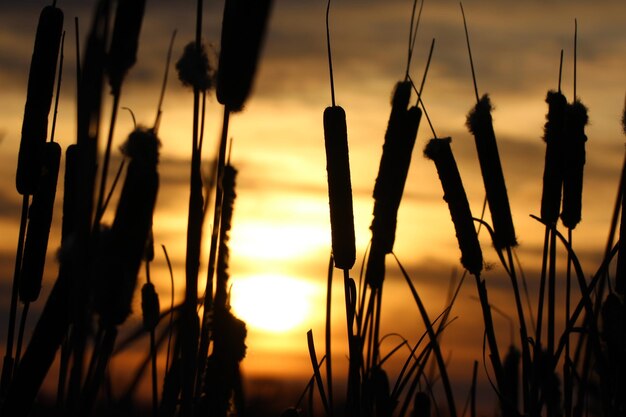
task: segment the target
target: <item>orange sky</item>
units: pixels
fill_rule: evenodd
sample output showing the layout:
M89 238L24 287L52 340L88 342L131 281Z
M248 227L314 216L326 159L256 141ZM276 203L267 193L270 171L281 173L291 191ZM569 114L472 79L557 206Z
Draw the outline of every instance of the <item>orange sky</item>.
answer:
M305 283L290 296L312 308L304 321L288 332L271 334L249 324L248 357L243 365L247 374L258 376L296 374L305 385L310 368L306 354L306 330L312 327L322 345L326 268L330 246L322 120L323 109L330 104L324 22L325 2L276 0L253 95L242 112L231 117L232 163L239 169L237 199L231 235L231 267L234 299L254 277L281 277ZM479 92L489 93L496 108L493 118L519 242L518 252L532 287L537 277L543 228L528 216L539 212L544 145L541 138L546 109L545 91L556 88L559 52L565 50L563 90L568 99L572 98L574 17L579 23L577 93L590 110L582 224L576 229L575 242L587 273L592 273L598 265L598 253L604 248L623 155L623 137L619 122L624 103L626 40L623 24L626 10L624 1L506 1L467 0L464 4L470 32ZM393 85L404 75L411 1L336 0L332 7L331 24L337 103L347 110L357 244L357 266L353 273L356 277L370 237L373 183L376 177ZM474 214L478 216L484 194L472 139L464 125L466 113L475 103L460 11L456 1L444 0L425 4L411 75L420 80L432 37L437 40L423 99L438 136L453 136L452 145ZM13 186L30 57L38 13L46 2L8 0L0 5L0 190L0 296L0 341L4 338L9 282L12 270L20 199ZM434 318L444 305L450 274L461 275L458 248L433 163L422 157L423 146L432 135L424 118L421 125L399 215L395 252L410 271ZM176 279L182 283L186 221L188 158L190 153L192 96L171 73L160 131L162 141L161 184L155 218L156 243L166 245L173 259ZM193 35L194 1L169 2L148 0L137 62L124 85L121 105L132 108L140 124L152 124L169 36L176 28L175 60ZM482 339L474 284L468 278L453 314L458 317L444 336L444 349L451 354L453 373L466 375L473 359L480 359ZM90 21L90 12L81 1L57 1L65 13L66 44L64 81L56 136L64 147L73 142L75 129L74 16L80 16L83 36ZM417 312L391 258L384 310L385 332L397 332L414 341L423 331ZM487 239L481 235L485 260L494 267L485 274L493 303L504 310L511 305L510 286ZM205 156L211 158L220 129L222 110L213 96L208 103ZM207 2L204 39L218 47L222 2ZM342 326L343 296L337 280L334 303L337 358L342 359L346 332ZM170 294L163 257L155 263L159 294ZM132 119L122 112L116 130L117 145L132 128ZM496 316L503 347L509 343L508 319ZM46 292L57 267L51 258L47 265ZM284 294L284 315L290 315L288 295ZM51 251L58 246L58 233L51 238ZM267 302L282 303L280 296Z

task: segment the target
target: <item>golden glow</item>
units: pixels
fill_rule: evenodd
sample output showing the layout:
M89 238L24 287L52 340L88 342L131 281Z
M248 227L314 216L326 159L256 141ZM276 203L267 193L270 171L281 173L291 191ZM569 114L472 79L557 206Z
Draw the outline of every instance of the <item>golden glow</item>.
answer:
M255 222L250 221L246 222L242 220L234 231L231 245L233 253L251 259L274 260L284 260L308 256L316 251L321 247L327 247L330 239L328 230L312 224L292 223L282 223L284 224Z
M246 322L248 326L255 329L272 333L280 333L293 330L306 322L313 310L313 306L319 289L313 284L299 278L277 275L256 275L242 278L233 278L231 301L235 314Z

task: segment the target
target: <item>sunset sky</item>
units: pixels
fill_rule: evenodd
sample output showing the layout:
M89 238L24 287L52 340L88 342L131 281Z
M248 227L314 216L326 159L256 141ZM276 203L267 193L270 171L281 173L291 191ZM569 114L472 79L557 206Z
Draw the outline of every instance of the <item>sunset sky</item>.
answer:
M322 120L323 109L331 104L324 24L326 1L276 0L253 92L243 111L231 116L232 163L239 171L231 244L232 301L235 313L248 322L248 355L242 366L247 376L262 378L295 378L303 389L311 373L306 347L306 331L312 327L318 344L322 346L330 233ZM564 50L562 90L570 102L573 94L574 19L578 18L577 94L589 110L582 223L575 229L574 244L587 275L595 271L606 242L624 151L624 137L620 123L626 91L626 4L623 0L569 1L466 0L463 4L468 23L479 93L489 93L494 106L494 124L519 243L517 250L535 302L544 227L528 216L539 212L545 146L541 139L546 110L546 91L557 88L560 50ZM358 259L352 274L357 279L369 239L373 205L372 192L378 168L394 84L405 76L411 0L334 0L331 9L331 34L337 103L345 109L347 116ZM461 13L457 0L431 0L425 4L410 73L415 80L421 80L432 38L437 39L422 99L438 137L450 137L474 215L479 217L484 193L473 139L465 127L465 117L475 101ZM0 5L0 286L0 347L4 342L21 200L13 186L31 53L39 12L48 2L5 0ZM433 135L423 118L400 210L394 252L407 268L432 317L436 317L445 305L450 277L460 278L459 250L434 164L421 155L425 144ZM182 297L193 96L170 71L161 124L161 183L154 221L155 243L165 245L173 260L177 297ZM176 29L174 61L194 35L195 1L148 0L137 60L122 88L121 106L132 108L139 124L150 125L154 120L169 38ZM481 360L482 327L473 279L466 279L452 314L458 319L444 333L443 344L452 374L458 376L459 403L464 402L472 360ZM64 10L66 35L63 80L56 135L63 148L75 141L75 53L74 16L79 17L82 46L91 20L94 1L58 0L56 5ZM383 333L397 333L415 343L425 329L392 257L387 257L388 272L383 309ZM511 287L485 234L480 234L485 260L491 267L485 274L493 305L512 315ZM333 302L336 366L341 366L346 346L342 282L337 272ZM204 154L206 165L215 152L221 127L222 109L213 95L208 99ZM203 37L217 56L223 1L206 1ZM43 293L46 297L58 269L53 256L59 244L60 204L56 213ZM162 306L168 304L169 275L161 252L153 264ZM133 128L132 119L123 110L118 117L114 144L119 145ZM495 315L502 347L509 345L511 328L506 317ZM104 141L109 121L105 113L102 137ZM488 385L483 370L480 383Z

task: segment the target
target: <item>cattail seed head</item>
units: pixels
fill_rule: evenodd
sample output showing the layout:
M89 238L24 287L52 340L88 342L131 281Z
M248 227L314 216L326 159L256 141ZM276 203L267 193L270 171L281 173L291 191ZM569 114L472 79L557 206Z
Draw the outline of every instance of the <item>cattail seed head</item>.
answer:
M213 88L214 84L214 70L209 58L205 45L201 44L198 50L195 41L189 43L185 46L183 54L176 64L179 79L184 86L195 88L201 91L207 91Z
M356 256L354 222L347 136L347 128L345 111L339 106L325 108L324 115L324 128L328 183L333 260L336 267L342 269L350 269L354 264Z
M546 149L543 180L543 186L541 204L541 218L548 224L554 224L558 219L560 210L563 181L563 163L564 129L565 111L567 106L567 102L565 96L559 92L549 91L546 98L548 105L548 113L546 117L547 120L544 126L544 134L543 138L546 143Z
M375 201L372 224L370 228L372 232L372 238L385 253L391 253L394 245L398 211L407 177L422 111L415 106L407 110L408 99L410 95L406 93L406 83L398 83L395 90L391 113L388 124L383 147L383 151L375 184L373 195ZM408 92L410 93L410 83Z
M29 210L29 220L25 243L21 274L19 286L19 297L24 302L33 302L39 297L44 270L49 237L52 220L61 153L61 146L55 142L45 142L44 147L44 163L42 173L37 190L34 195L32 204Z
M226 0L223 15L220 53L217 77L217 98L219 102L227 107L232 111L241 111L250 93L267 27L272 4L272 0Z
M18 158L16 178L16 188L21 195L32 194L36 191L41 172L43 160L43 146L46 141L48 124L48 117L51 105L56 71L57 58L59 51L63 22L63 13L60 9L53 6L45 6L41 12L37 29L28 82L27 93Z
M584 165L586 160L585 143L587 139L584 130L588 121L587 108L578 100L567 106L565 115L564 146L564 169L563 192L563 206L561 214L561 219L564 226L570 229L574 229L581 219L582 205L582 196Z
M123 79L130 68L135 64L138 47L139 39L143 18L145 6L145 0L118 0L113 31L110 48L108 55L108 63L107 68L112 92L115 96L119 93Z
M226 308L227 303L228 281L230 277L228 272L230 251L228 246L229 238L229 234L232 224L232 219L236 195L235 188L237 171L232 165L228 164L224 167L222 182L223 194L222 213L220 223L220 231L219 252L216 271L217 278L214 304L216 308Z
M159 181L157 170L159 140L151 129L138 128L131 133L122 150L130 159L126 176L118 204L113 224L110 231L100 231L100 260L97 269L96 308L104 324L110 326L118 325L125 321L130 312L132 298L136 284L138 271L145 252L146 245L152 225L152 216L156 199Z
M489 97L486 93L467 116L467 127L474 136L488 203L492 218L495 235L494 246L499 249L516 246L517 244L506 187L503 174L493 126L491 113L492 107Z
M450 147L451 137L442 139L431 139L426 146L424 153L426 157L434 161L444 192L444 199L448 204L461 253L461 263L469 272L477 276L481 273L483 264L482 253L478 239L468 201L455 160Z
M142 286L141 293L141 301L143 321L143 326L146 331L154 330L159 321L160 309L160 304L158 295L153 284L148 282Z

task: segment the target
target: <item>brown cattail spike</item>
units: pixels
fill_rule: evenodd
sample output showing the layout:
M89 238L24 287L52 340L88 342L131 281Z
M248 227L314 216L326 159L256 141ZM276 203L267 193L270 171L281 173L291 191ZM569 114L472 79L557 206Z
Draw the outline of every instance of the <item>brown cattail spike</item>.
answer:
M407 111L411 87L410 82L400 82L396 86L392 103L392 108L388 124L377 178L375 184L373 195L375 201L374 212L374 217L371 227L374 242L386 253L392 253L395 237L397 214L406 180L421 114L421 109L414 107Z
M348 150L346 117L345 112L341 106L334 106L325 108L323 119L324 123L325 145L327 166L332 242L332 249L335 266L341 269L350 269L354 264L356 257L354 224L351 183Z
M482 253L478 239L468 201L455 160L450 147L451 138L431 139L424 150L425 156L434 161L444 192L444 199L448 204L462 256L461 261L462 265L472 274L478 276L482 269L483 264Z
M117 6L111 44L108 56L108 63L107 67L112 94L116 95L119 94L122 82L124 77L128 71L135 63L145 6L145 0L121 0L117 2Z
M587 139L584 129L588 121L587 108L578 100L567 106L565 117L565 127L564 134L566 143L564 145L564 169L563 192L563 206L561 214L561 219L564 226L570 229L574 229L581 219L582 203L583 174L586 157L585 152L585 143Z
M19 291L20 299L24 302L31 302L37 299L40 292L45 263L55 198L61 153L61 146L55 142L45 142L44 147L44 166L38 188L33 197L33 201L29 211L29 221L25 244Z
M51 6L45 6L41 12L38 24L28 81L27 96L24 113L17 167L16 184L17 191L22 195L35 193L40 178L43 161L43 146L46 141L48 124L48 117L52 101L56 69L63 23L63 12L58 8Z
M392 107L383 146L383 150L373 194L375 200L372 225L372 246L366 273L366 282L375 288L381 284L384 273L384 255L393 252L397 221L397 214L405 185L413 149L422 112L416 107L407 108L412 87L410 82L397 82L392 101Z
M237 171L232 165L228 164L224 168L222 183L223 191L222 214L220 222L220 230L219 253L217 260L217 281L214 306L217 308L227 308L227 299L229 274L228 270L229 262L229 249L228 244L229 238L229 234L232 224L232 219L235 200L236 196L235 187Z
M221 44L217 80L217 100L231 111L241 111L251 90L260 52L265 35L272 2L271 0L226 0L225 5L222 26Z
M141 301L143 321L143 326L146 331L150 331L154 330L159 321L160 309L160 304L158 295L153 284L151 283L145 283L141 290Z
M96 308L105 326L120 325L129 315L138 272L141 263L152 224L152 217L158 189L159 179L157 171L159 140L151 129L138 128L131 133L121 150L130 160L124 184L122 189L111 231L100 231L101 258L97 269Z
M500 249L517 245L508 197L493 127L491 112L492 106L489 97L485 94L467 116L467 127L474 136L488 203L492 218L495 233L494 244L496 248Z
M549 91L546 100L549 109L546 118L547 120L544 126L544 134L543 138L546 143L546 149L543 179L543 187L541 203L541 219L548 224L555 224L558 219L560 210L563 181L563 140L565 112L567 106L567 102L565 96L559 92Z

